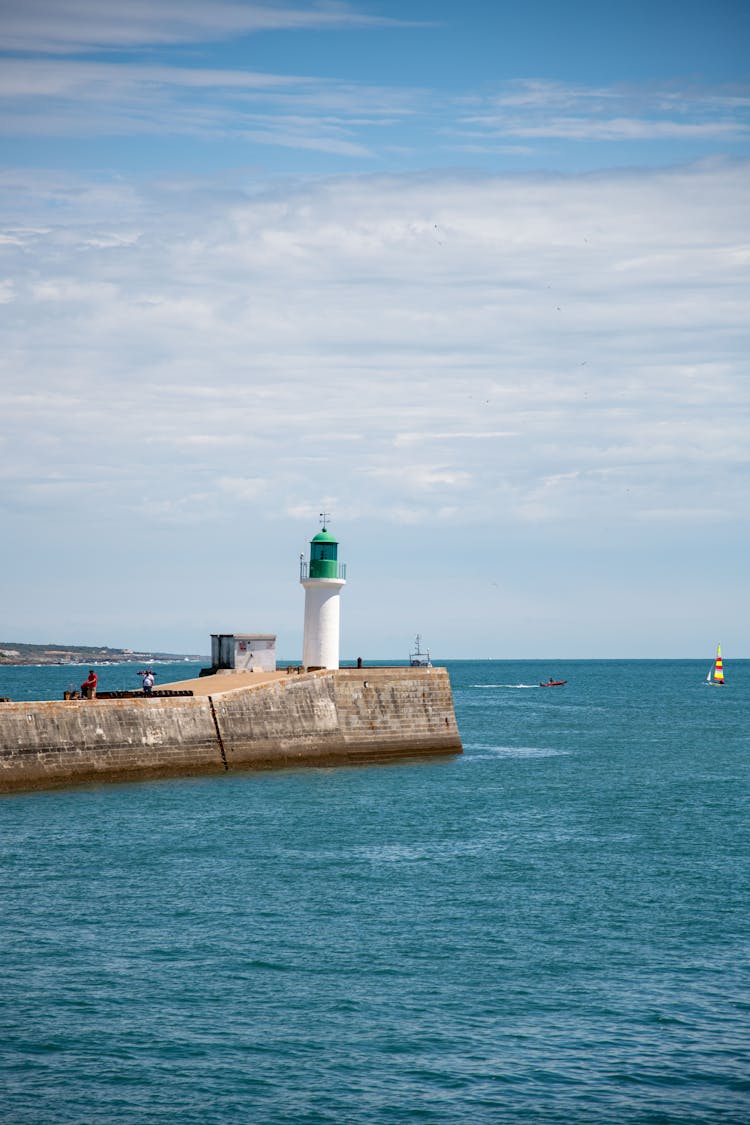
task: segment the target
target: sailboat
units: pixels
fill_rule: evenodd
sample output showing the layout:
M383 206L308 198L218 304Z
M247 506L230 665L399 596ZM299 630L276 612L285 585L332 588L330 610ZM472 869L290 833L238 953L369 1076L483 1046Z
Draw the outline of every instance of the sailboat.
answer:
M716 657L707 675L706 682L715 686L724 686L724 678L723 663L721 653L721 646L718 644Z

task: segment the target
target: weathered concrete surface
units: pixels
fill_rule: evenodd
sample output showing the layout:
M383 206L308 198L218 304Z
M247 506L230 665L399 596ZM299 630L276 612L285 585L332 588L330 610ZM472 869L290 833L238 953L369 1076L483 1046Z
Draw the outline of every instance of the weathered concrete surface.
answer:
M378 761L398 756L461 752L461 745L455 719L449 678L445 669L375 668L316 672L279 681L250 691L231 691L212 698L228 766L243 766L300 763L306 761Z
M288 673L283 669L275 672L263 671L249 672L245 671L221 670L213 674L193 679L162 684L156 683L160 689L190 689L194 695L213 695L228 690L232 690L242 687L251 687L259 684L288 678Z
M224 771L209 700L184 698L14 703L0 705L0 791L39 788L83 781Z
M446 669L372 668L320 672L280 677L204 696L193 697L0 704L0 792L99 780L186 775L242 769L335 762L383 761L396 757L462 752Z

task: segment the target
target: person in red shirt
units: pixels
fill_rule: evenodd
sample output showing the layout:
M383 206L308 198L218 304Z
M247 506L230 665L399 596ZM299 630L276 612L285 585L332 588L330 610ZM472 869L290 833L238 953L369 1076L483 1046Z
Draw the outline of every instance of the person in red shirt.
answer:
M81 694L83 698L91 699L95 698L97 683L97 675L93 669L90 668L88 678L85 682L81 684Z

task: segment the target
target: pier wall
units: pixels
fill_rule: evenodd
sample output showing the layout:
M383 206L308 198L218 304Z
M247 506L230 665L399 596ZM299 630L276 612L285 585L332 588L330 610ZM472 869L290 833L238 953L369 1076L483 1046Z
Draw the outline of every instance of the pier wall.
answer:
M236 770L314 764L384 761L398 757L461 752L448 673L442 668L371 668L316 672L195 697L0 703L0 792L50 787L81 782L220 773Z

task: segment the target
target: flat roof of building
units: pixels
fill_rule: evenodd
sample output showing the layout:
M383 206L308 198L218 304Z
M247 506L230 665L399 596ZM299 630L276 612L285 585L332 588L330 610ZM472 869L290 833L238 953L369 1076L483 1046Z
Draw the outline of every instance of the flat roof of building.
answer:
M211 634L212 637L232 637L237 639L254 640L276 640L276 634L247 633L239 632L233 633L221 633Z

